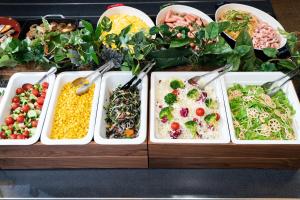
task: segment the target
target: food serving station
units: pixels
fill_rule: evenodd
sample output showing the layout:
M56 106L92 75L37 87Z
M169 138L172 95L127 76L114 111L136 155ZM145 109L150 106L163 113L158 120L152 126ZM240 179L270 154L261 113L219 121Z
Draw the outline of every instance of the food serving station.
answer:
M0 101L0 124L4 135L0 142L0 168L5 169L76 168L300 168L300 106L295 87L299 89L299 80L285 84L282 88L283 96L269 95L262 93L255 97L255 92L247 96L248 89L261 92L261 88L247 88L248 85L259 85L281 78L286 73L298 74L298 51L291 47L295 42L296 35L284 32L281 24L271 16L275 17L270 2L265 0L224 2L212 1L190 1L182 3L177 8L175 3L163 7L163 2L125 2L126 6L112 2L98 2L93 0L88 3L57 2L25 3L6 1L1 2L2 16L9 16L20 23L20 41L33 41L45 33L38 28L44 27L53 26L50 22L63 23L71 23L70 27L46 31L72 35L77 29L87 36L98 27L102 28L96 40L91 42L93 49L78 56L94 55L85 59L79 58L80 67L69 64L75 60L72 52L62 59L51 55L50 45L42 50L48 62L21 61L15 56L13 62L20 62L12 67L4 65L0 69L1 86L5 88L5 95ZM81 96L74 93L79 91L72 83L78 78L88 75L105 63L109 63L109 59L114 59L115 69L108 72L109 64L91 88ZM137 43L128 43L131 30L121 26L123 21L118 21L118 15L125 14L139 18L131 29L149 27L152 35L135 36ZM126 108L137 106L139 107L126 111L135 116L133 121L126 122L126 129L120 134L115 128L114 112L123 102ZM234 29L225 23L231 16L227 12L236 11L245 18L251 34L246 31ZM138 56L138 52L134 50L135 66L128 66L127 54L138 44L156 49L146 55L145 49L138 49L145 54ZM206 87L201 89L185 82L196 75L204 75L201 85L206 83L215 76L221 75L225 73ZM58 67L58 72L44 80L48 86L34 84L53 66ZM127 92L116 88L123 86L135 76L139 82ZM245 113L233 112L235 103L243 106L257 97L259 99L247 108L238 108ZM38 113L36 119L23 109L27 104ZM31 132L27 139L13 139L11 135L23 135L23 130ZM100 57L111 50L116 53L107 59ZM236 95L238 89L231 87L238 87L244 95L230 96L233 91ZM260 39L263 34L273 36L265 41ZM167 49L171 51L164 57L157 56ZM219 71L205 75L225 65L229 67ZM115 92L124 99L115 102ZM14 52L2 53L1 56L14 56ZM258 40L249 43L249 34ZM235 5L229 3L241 3L252 7ZM185 21L171 21L176 18L185 18ZM32 97L34 89L41 93ZM268 32L257 30L257 27L265 28ZM62 130L64 125L73 133ZM13 123L7 122L8 114L12 119ZM119 53L124 60L117 62ZM239 26L244 23L237 16ZM29 98L24 104L22 100L24 96ZM215 59L223 62L210 64ZM259 59L254 61L247 65L255 56ZM81 105L87 105L80 114ZM112 38L121 33L119 40ZM91 97L83 100L92 90ZM119 29L117 34L112 32L114 28ZM190 60L196 57L197 65ZM96 48L102 49L99 56ZM29 30L33 30L33 36L29 35ZM43 97L43 102L39 103L39 97ZM25 119L19 119L20 115L25 115ZM256 112L253 118L250 111ZM268 115L260 121L259 117ZM128 45L125 52L123 45ZM30 82L30 87L23 86ZM16 96L20 99L11 101ZM35 127L33 121L39 122ZM238 102L232 101L241 97ZM12 104L18 104L15 109ZM69 28L70 32L63 32ZM73 24L78 27L73 29Z

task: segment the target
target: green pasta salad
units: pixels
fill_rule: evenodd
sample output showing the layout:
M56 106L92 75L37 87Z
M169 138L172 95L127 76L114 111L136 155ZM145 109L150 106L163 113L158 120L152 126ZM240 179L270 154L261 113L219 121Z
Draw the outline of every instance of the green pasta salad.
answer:
M232 114L236 137L241 140L295 140L295 133L292 127L295 111L283 91L281 90L271 97L267 95L262 87L253 85L243 86L236 84L227 89L229 101Z

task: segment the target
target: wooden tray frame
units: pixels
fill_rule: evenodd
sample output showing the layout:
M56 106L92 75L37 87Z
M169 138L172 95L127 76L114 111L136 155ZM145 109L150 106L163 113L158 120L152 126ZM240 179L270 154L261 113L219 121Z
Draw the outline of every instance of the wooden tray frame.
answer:
M148 168L147 141L139 145L100 145L93 142L86 145L44 145L39 142L33 145L19 146L0 146L0 169L30 169L53 168Z

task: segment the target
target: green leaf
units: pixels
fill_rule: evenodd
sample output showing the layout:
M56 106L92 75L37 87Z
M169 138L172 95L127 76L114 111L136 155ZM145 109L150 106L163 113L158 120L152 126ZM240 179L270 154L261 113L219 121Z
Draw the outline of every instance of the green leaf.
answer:
M132 25L131 24L122 29L120 33L120 37L124 36L122 37L124 37L128 34L130 30Z
M3 55L0 59L0 67L15 67L18 63L13 59L12 59L7 55Z
M286 69L292 70L296 68L297 66L295 63L288 59L283 59L281 60L277 63L278 65L279 66Z
M159 27L155 26L154 26L150 28L149 33L151 35L155 35L159 33Z
M95 32L94 31L93 25L89 22L84 20L81 20L81 22L86 30L90 32L91 33Z
M226 28L227 30L230 25L230 22L228 21L221 21L223 22L218 22L218 29L219 33L220 33L226 30Z
M261 65L261 70L264 71L275 71L276 69L276 65L274 63L266 62Z
M206 33L205 31L205 38L208 39L215 39L219 34L219 30L218 23L214 22L210 22L212 23L209 23L207 27L205 29Z
M189 38L184 38L186 39L178 39L172 40L170 44L170 48L176 48L184 46L190 43L190 42Z
M263 50L264 54L268 56L268 57L275 58L276 58L277 53L278 55L278 50L274 48L264 48Z
M243 29L240 33L236 41L236 46L245 45L249 46L253 46L252 39L250 35L247 30L248 29Z
M204 48L205 48L203 52L203 54L224 54L232 52L232 50L230 46L228 44L223 38L219 38L219 41L217 42L210 43L205 46Z
M232 66L232 71L238 71L240 66L241 61L240 56L236 54L234 54L230 55L227 59L227 63L232 65L233 67Z
M246 55L251 49L251 47L246 45L239 45L241 46L237 46L234 50L240 57L241 55L241 57Z
M101 21L100 25L103 31L109 32L111 30L112 26L112 22L108 17L104 16Z

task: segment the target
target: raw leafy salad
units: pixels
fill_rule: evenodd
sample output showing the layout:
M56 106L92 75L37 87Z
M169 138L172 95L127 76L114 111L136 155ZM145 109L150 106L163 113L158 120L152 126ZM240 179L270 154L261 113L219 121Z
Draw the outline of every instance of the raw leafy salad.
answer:
M236 137L241 140L295 140L295 133L292 127L293 119L295 112L288 99L282 90L271 97L267 95L262 87L253 85L243 86L236 84L229 88L228 91L229 101L232 114Z
M158 128L156 133L158 138L187 139L214 139L218 138L218 126L220 118L218 111L218 102L214 90L208 86L205 91L199 90L196 86L186 83L182 79L174 79L160 80L157 88L156 89L156 108L157 124Z
M106 109L106 116L107 114L106 121L107 125L106 130L106 134L107 138L134 138L138 136L138 132L140 124L140 104L141 104L139 91L137 88L124 90L118 87L112 93L109 99L109 103Z

